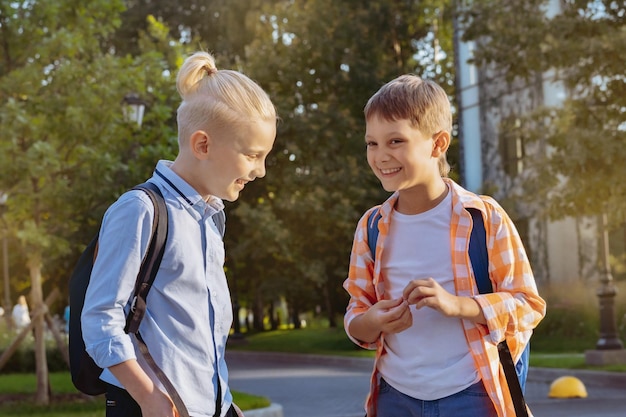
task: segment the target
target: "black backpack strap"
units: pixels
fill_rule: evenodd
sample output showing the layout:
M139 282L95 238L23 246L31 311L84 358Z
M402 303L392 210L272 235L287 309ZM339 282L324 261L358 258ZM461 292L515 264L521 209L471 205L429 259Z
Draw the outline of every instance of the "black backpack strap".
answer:
M168 231L168 223L167 208L163 197L158 187L152 183L147 182L133 188L133 190L142 190L149 196L154 205L154 217L150 242L141 264L140 270L138 274L133 298L131 306L131 310L128 315L125 330L126 333L137 333L141 321L145 315L147 295L151 288L163 257Z
M528 417L528 412L524 396L516 370L515 364L514 362L506 340L504 340L497 345L499 356L512 399L515 411L515 415L518 417Z
M153 284L164 254L168 231L168 213L164 198L158 186L149 182L134 187L133 189L144 191L150 198L154 206L154 215L150 243L143 260L137 278L130 312L127 317L125 329L126 333L134 334L138 342L141 353L168 393L181 417L189 417L188 411L178 392L164 372L158 367L139 332L139 326L145 314L147 302L147 296Z
M469 252L477 286L481 294L494 292L488 274L488 267L489 263L486 242L486 232L482 215L479 209L468 208L467 211L472 215L473 223L470 237ZM517 417L528 417L528 413L523 393L512 356L506 340L498 343L498 350L499 356L511 395L515 411Z

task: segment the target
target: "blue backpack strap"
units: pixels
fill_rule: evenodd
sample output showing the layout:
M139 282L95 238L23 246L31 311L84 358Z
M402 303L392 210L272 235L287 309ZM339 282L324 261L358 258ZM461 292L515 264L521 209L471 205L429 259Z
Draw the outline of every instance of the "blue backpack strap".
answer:
M378 227L379 220L381 219L382 215L379 208L378 208L370 214L370 216L368 219L367 236L368 234L368 243L373 260L375 260L376 248L377 240L379 232Z
M489 261L486 238L486 232L482 215L479 209L471 208L466 208L473 218L473 225L470 237L469 250L469 254L471 263L479 293L484 294L493 292L493 287L488 272ZM502 363L508 362L508 366L515 369L517 376L514 381L514 375L507 375L507 380L514 400L514 404L518 415L525 415L525 401L523 397L528 371L530 343L527 345L518 362L514 364L505 341L498 346L500 357ZM519 382L519 386L515 388L516 382Z
M484 294L493 292L492 284L489 278L489 270L488 272L489 261L487 249L486 232L482 215L479 209L469 208L466 210L471 214L473 221L473 225L470 237L469 250L469 255L474 273L477 286L480 294Z

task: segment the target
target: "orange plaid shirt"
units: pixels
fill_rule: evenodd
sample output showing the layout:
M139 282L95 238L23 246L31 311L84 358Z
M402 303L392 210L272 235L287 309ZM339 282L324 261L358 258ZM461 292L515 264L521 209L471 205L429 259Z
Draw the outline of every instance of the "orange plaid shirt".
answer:
M501 367L497 349L497 344L506 338L515 362L519 359L533 331L545 314L546 302L539 296L533 274L521 240L511 220L499 204L490 197L479 196L466 190L448 178L443 178L452 194L452 214L450 234L454 280L457 296L473 297L480 305L487 320L487 325L476 324L468 320L461 321L477 368L499 417L514 417L515 413L504 374ZM349 323L357 316L364 313L379 300L386 298L385 287L380 262L373 261L367 240L367 222L371 213L379 206L382 217L379 222L379 235L376 248L376 258L381 260L389 230L391 213L399 195L395 193L381 205L368 210L359 221L353 243L348 277L343 286L351 296L344 319L344 326L350 339L361 347L377 351L370 390L365 407L368 417L376 417L376 403L379 379L377 369L378 360L386 353L383 333L375 343L364 343L349 335ZM495 291L490 294L479 294L471 268L468 251L472 222L471 214L464 209L472 207L481 210L484 219L489 257L489 274Z

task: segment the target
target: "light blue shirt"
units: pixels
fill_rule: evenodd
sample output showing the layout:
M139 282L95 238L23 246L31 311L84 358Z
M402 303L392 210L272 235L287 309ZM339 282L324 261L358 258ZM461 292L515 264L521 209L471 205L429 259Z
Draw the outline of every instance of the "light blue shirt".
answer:
M228 372L224 357L226 343L232 320L231 300L223 267L225 258L223 240L211 216L224 209L223 202L217 198L211 198L208 203L187 183L170 169L171 162L160 160L150 181L158 185L164 197L168 210L168 236L163 259L147 299L147 309L139 330L154 360L173 383L191 415L195 417L213 417L218 374L223 398L221 415L225 415L232 402L232 396L228 388ZM114 385L122 386L107 368L135 358L153 381L166 392L141 355L135 337L124 333L126 317L140 265L148 246L155 206L143 191L129 191L121 196L105 213L100 231L98 252L87 291L81 319L84 339L87 351L97 364L104 369L101 379Z

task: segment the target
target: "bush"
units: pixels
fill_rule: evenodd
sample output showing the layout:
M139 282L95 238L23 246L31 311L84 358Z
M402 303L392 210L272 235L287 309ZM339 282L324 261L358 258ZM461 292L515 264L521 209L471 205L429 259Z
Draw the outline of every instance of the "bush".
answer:
M32 336L28 336L21 344L19 348L15 351L9 360L0 371L0 374L21 373L35 373L36 369L34 347L34 340ZM54 341L53 340L46 343L46 355L49 372L57 372L68 371L68 366L65 362L62 355ZM6 335L1 339L0 349L3 353L13 340L13 337L7 337L10 335Z
M540 293L547 303L547 312L546 316L536 329L531 342L533 351L550 352L583 352L589 349L594 349L599 338L600 321L599 316L599 304L596 292L599 287L599 283L566 282L540 288ZM626 313L626 286L624 282L616 282L617 294L615 298L615 313L618 336L624 341L626 334L626 323L624 318Z

